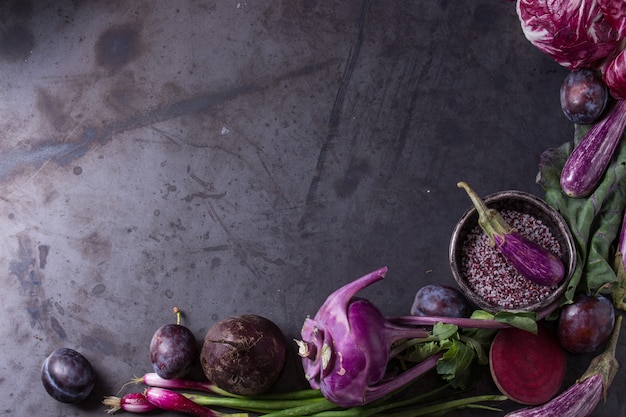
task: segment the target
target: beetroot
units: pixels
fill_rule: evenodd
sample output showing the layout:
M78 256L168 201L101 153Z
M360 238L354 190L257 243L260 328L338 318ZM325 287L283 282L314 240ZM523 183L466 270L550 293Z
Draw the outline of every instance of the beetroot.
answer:
M234 394L249 396L256 395L269 391L279 378L287 358L287 346L285 337L277 325L268 319L257 315L244 315L225 319L216 323L207 331L199 360L207 378L222 389Z
M566 354L555 335L543 325L539 325L536 334L516 328L507 328L500 330L494 338L490 348L490 368L493 379L500 391L512 400L520 404L533 405L541 404L550 400L557 394L564 380L566 368Z

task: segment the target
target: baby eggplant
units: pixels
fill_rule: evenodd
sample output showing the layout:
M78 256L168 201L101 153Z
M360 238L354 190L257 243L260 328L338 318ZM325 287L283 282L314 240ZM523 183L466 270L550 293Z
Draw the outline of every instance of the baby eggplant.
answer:
M614 106L608 110L607 115L595 124L591 128L576 146L566 161L561 173L560 182L563 191L568 197L579 198L586 197L593 193L602 179L621 141L626 125L626 100L617 100Z
M465 189L479 215L478 224L489 237L492 243L500 252L503 256L521 275L535 283L541 285L550 286L558 283L565 277L565 268L559 257L543 247L525 237L508 224L497 210L490 209L470 187L466 182L458 182L457 187Z

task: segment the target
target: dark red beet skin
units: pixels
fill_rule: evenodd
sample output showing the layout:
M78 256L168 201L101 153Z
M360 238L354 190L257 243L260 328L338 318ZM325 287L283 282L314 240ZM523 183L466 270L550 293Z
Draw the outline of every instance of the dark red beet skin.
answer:
M285 337L280 329L268 319L255 315L244 315L225 319L216 323L207 331L199 360L207 378L223 389L232 393L246 396L257 395L269 391L278 380L281 374L287 358L287 346Z
M558 326L558 335L560 343L564 348L573 353L591 353L597 350L599 346L607 340L610 335L614 325L615 319L615 314L613 306L610 300L606 297L602 295L589 295L582 293L577 293L573 299L573 303L565 306L561 311Z

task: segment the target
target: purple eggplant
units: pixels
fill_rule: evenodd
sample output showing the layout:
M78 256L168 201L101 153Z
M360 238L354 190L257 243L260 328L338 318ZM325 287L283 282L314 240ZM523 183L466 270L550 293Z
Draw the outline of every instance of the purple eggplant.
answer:
M488 208L476 193L466 182L458 182L457 187L465 189L479 215L478 224L489 237L492 243L512 266L524 277L540 285L550 286L558 283L565 277L565 268L560 258L540 245L526 238L508 224L497 210Z
M568 158L562 170L560 178L561 188L566 195L576 198L585 197L589 195L594 191L606 170L622 137L626 123L626 100L618 100L610 110L607 115L592 127L574 149Z

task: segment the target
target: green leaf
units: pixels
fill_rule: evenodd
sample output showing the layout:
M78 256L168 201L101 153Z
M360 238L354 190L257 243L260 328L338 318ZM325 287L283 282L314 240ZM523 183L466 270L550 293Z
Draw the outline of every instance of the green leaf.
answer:
M478 340L474 338L461 335L461 341L471 347L475 351L477 360L480 365L487 365L489 362L489 356L487 350L484 346L489 346L482 343Z
M474 319L480 319L489 320L494 319L494 315L493 314L483 310L474 310L469 318Z
M458 326L453 324L446 324L439 322L433 326L432 333L435 336L440 340L448 339L457 335L458 331Z
M443 379L450 382L453 387L460 388L465 388L471 374L473 361L476 357L476 352L468 345L458 340L454 340L450 345L442 357L437 363L437 372Z
M403 352L402 356L402 360L412 362L420 362L430 357L435 354L440 352L442 349L439 342L434 341L422 343L412 346Z
M531 332L537 334L537 314L534 312L516 312L516 313L505 311L501 311L495 314L495 319L501 322L506 323L514 327Z
M620 230L626 203L626 142L623 137L607 170L593 194L587 198L573 198L566 195L560 187L560 173L575 144L579 143L588 130L590 126L576 126L573 142L568 142L557 148L548 149L541 155L537 182L545 191L544 199L562 215L569 227L574 238L577 254L576 268L566 290L566 303L571 302L576 291L593 291L607 284L615 287L619 281L613 268L612 262L615 242Z
M491 329L469 328L462 328L460 336L462 341L466 339L464 338L472 339L472 344L477 343L485 348L489 347L499 329Z

